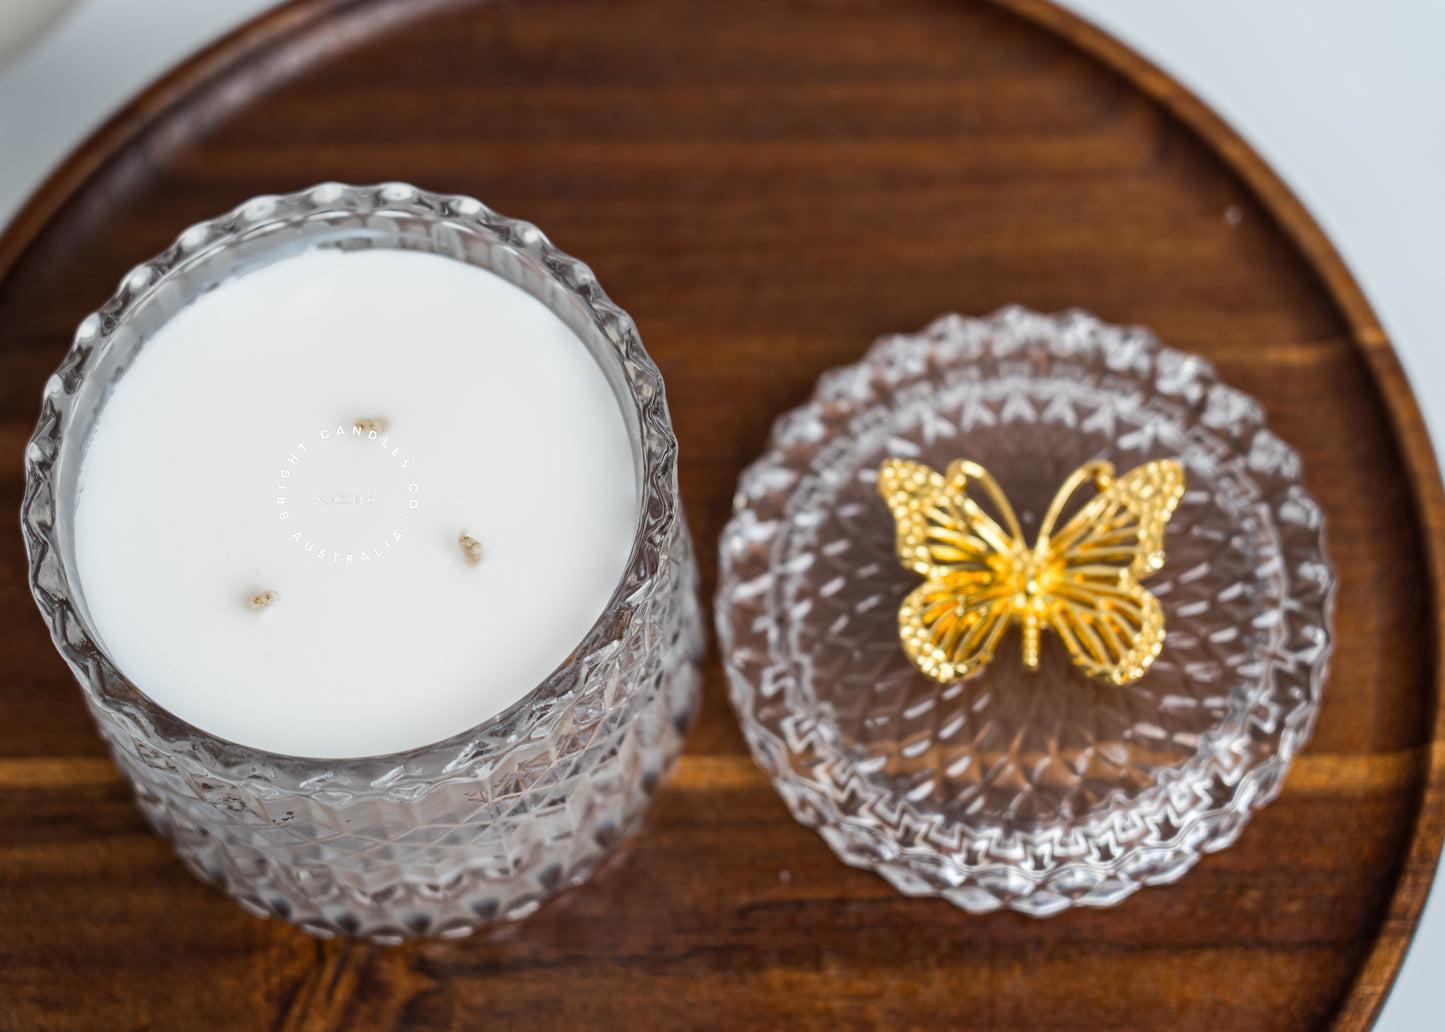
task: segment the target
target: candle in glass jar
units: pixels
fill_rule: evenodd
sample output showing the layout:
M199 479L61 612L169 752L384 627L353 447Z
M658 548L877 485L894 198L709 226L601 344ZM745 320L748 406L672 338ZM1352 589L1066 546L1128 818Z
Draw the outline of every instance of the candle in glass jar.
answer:
M564 661L602 613L625 568L637 522L637 467L616 396L582 341L540 301L488 270L429 253L375 248L356 251L312 250L245 274L200 297L157 329L107 398L83 457L74 520L77 571L92 623L117 667L157 704L210 733L250 746L298 756L337 757L389 753L428 744L476 725L520 699Z

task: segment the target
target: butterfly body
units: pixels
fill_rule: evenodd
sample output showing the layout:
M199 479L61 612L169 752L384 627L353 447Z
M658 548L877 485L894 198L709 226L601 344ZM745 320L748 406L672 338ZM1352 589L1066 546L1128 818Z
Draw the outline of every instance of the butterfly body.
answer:
M899 607L899 631L905 650L922 671L942 683L974 676L991 659L1005 630L1016 622L1022 630L1022 661L1029 670L1038 670L1042 630L1056 631L1076 662L1091 677L1121 685L1141 677L1158 655L1163 645L1163 610L1138 581L1164 564L1163 530L1184 492L1183 466L1169 459L1147 463L1117 478L1110 462L1091 462L1074 471L1056 493L1033 544L1027 544L1008 499L987 469L967 460L954 461L943 475L919 463L894 458L879 468L878 490L895 515L899 561L926 579ZM1098 493L1055 529L1075 491L1091 482ZM975 481L1000 519L988 514L968 492Z

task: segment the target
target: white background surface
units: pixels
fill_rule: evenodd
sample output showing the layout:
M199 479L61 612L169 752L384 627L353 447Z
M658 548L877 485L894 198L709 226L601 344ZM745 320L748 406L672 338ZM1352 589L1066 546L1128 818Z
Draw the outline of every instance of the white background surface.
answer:
M1438 56L1445 39L1445 3L1438 0L1172 0L1069 0L1065 2L1154 60L1211 104L1253 144L1312 210L1360 281L1402 356L1440 453L1445 453L1445 347L1440 346L1436 307L1445 289L1445 61ZM0 71L0 226L4 225L54 165L116 106L188 53L272 4L269 0L80 0L44 38ZM1440 1028L1445 1002L1445 891L1436 891L1376 1032L1410 1032Z

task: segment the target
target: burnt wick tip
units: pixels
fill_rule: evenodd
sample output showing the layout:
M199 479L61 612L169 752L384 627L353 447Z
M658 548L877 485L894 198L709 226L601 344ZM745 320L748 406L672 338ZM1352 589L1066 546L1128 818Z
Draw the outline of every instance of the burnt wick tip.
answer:
M249 598L248 603L251 610L260 610L269 606L279 601L280 597L279 593L273 590L268 589L254 594Z
M463 528L458 534L458 544L469 565L476 565L481 563L483 558L483 549L480 542L468 534Z

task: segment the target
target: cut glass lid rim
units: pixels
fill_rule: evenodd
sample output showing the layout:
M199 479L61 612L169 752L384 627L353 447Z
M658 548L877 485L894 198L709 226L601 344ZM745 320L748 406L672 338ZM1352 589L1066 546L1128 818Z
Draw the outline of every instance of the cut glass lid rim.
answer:
M1276 798L1294 755L1308 742L1316 720L1333 644L1333 613L1338 581L1325 549L1323 514L1301 484L1298 454L1269 430L1258 401L1222 382L1207 359L1165 346L1146 328L1113 326L1078 308L1050 315L1011 305L982 318L944 315L917 333L881 337L859 362L824 372L810 402L775 419L765 452L740 477L732 517L720 536L719 579L715 613L720 652L735 713L754 755L798 820L819 830L840 858L851 865L877 869L912 894L949 894L920 886L899 868L952 866L959 888L992 872L1005 872L1012 888L995 904L1042 914L1066 907L1022 901L1045 884L1081 887L1072 903L1106 905L1143 884L1174 880L1203 853L1223 848L1236 839L1250 813ZM926 378L928 348L971 340L990 342L1001 355L1044 342L1055 353L1101 358L1111 371L1151 378L1156 391L1178 401L1204 422L1219 425L1255 469L1280 477L1288 484L1285 501L1313 514L1279 543L1286 593L1278 599L1276 641L1291 641L1291 632L1312 629L1318 633L1307 655L1274 656L1257 680L1267 687L1284 668L1305 688L1267 737L1271 744L1230 768L1208 735L1191 763L1201 763L1197 776L1222 776L1234 789L1225 804L1181 809L1170 804L1170 771L1129 803L1076 821L1067 837L1061 822L1015 831L954 819L916 805L887 785L873 782L840 750L818 751L818 735L802 737L758 719L753 703L780 694L778 687L752 683L738 658L739 637L757 629L735 626L731 593L738 586L733 565L745 539L753 550L782 538L787 520L774 520L772 530L761 529L751 510L759 485L781 483L780 474L791 475L783 443L821 419L825 407L855 415L880 407L873 389L890 392ZM912 846L889 828L845 814L819 783L798 772L821 759L845 772L849 791L862 793L906 831ZM768 635L766 680L793 662L776 635ZM1313 601L1292 596L1301 578L1320 587ZM985 846L960 860L959 831ZM1079 841L1122 846L1077 855ZM790 709L788 720L815 716ZM1249 712L1237 714L1247 726Z
M250 783L269 782L269 790L314 791L318 786L347 791L427 792L449 779L473 776L523 752L548 729L566 724L568 709L584 690L575 668L610 650L635 623L647 619L671 584L669 547L682 518L675 498L677 443L671 427L661 374L646 351L632 318L608 297L588 265L558 249L535 224L502 215L470 195L431 192L401 181L353 184L323 182L292 193L254 196L221 215L190 225L164 251L126 272L114 294L79 324L68 351L43 388L39 418L25 453L26 484L20 513L28 560L30 588L55 643L90 703L129 727L136 741L162 742L171 755L155 754L155 763ZM94 370L114 332L165 283L226 246L335 216L360 236L369 236L355 218L385 219L393 215L461 228L526 258L581 308L613 351L629 388L639 427L639 518L627 564L606 606L569 657L521 699L481 723L430 744L382 755L345 757L290 756L229 741L185 721L152 701L115 666L72 600L75 588L62 560L54 471L71 432L78 392ZM439 245L424 249L456 258Z

